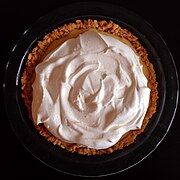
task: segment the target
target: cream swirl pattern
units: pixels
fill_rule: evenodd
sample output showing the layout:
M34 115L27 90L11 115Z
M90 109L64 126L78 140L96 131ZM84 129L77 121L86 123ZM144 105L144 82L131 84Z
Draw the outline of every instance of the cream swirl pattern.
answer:
M33 86L32 117L36 124L43 123L48 130L56 137L61 140L68 143L76 143L88 147L98 149L104 149L112 146L126 133L131 130L140 129L149 104L150 94L150 90L147 85L147 80L144 74L138 57L130 47L116 38L98 32L94 30L88 30L77 37L67 40L44 58L43 62L37 65L35 70L36 76Z

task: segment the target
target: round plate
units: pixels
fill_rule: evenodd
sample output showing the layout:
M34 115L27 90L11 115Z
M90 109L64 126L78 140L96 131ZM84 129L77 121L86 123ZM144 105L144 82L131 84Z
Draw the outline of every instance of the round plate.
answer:
M140 162L153 152L163 139L167 133L173 120L176 111L178 100L178 79L176 67L170 52L168 48L163 40L150 24L136 14L129 10L110 4L104 3L82 2L61 7L40 18L22 35L12 51L11 55L8 62L4 82L4 98L8 117L15 133L25 147L38 159L50 167L64 173L80 176L103 176L121 172L135 165ZM66 23L73 22L77 19L90 19L88 18L100 20L111 20L130 31L139 38L139 40L146 49L149 55L149 58L153 65L157 76L159 97L157 105L157 111L147 126L144 132L137 137L136 142L127 147L122 150L115 151L111 154L105 155L86 156L68 152L65 150L53 145L38 133L28 116L27 110L21 97L21 83L20 79L24 70L28 53L35 47L38 40L39 40L46 34L55 28Z

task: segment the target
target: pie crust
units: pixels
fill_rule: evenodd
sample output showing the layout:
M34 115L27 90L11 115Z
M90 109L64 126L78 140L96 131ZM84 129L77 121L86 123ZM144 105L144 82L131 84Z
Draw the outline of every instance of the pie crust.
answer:
M158 91L157 89L158 85L155 72L152 63L150 63L146 49L141 45L136 36L126 29L121 27L117 24L111 21L101 20L101 21L90 19L85 20L77 20L71 23L62 25L45 35L43 39L37 42L37 44L29 54L27 60L25 68L21 79L22 87L22 97L26 106L31 120L38 132L43 136L49 141L55 145L74 153L74 152L85 155L96 155L107 154L111 153L115 150L121 149L124 147L136 142L136 137L144 131L148 123L153 115L156 111L157 102L158 98ZM149 106L142 125L141 129L137 130L132 130L127 133L114 145L110 147L105 149L101 149L97 150L92 148L87 147L83 147L80 145L75 143L73 144L69 144L58 139L54 136L47 130L43 124L36 125L32 117L31 106L32 102L33 94L32 84L35 78L35 68L43 59L48 53L68 39L73 37L77 37L81 33L86 31L90 29L93 29L106 34L114 37L122 41L131 47L140 58L140 60L143 65L143 71L145 75L148 80L148 86L151 90L150 95L150 101Z

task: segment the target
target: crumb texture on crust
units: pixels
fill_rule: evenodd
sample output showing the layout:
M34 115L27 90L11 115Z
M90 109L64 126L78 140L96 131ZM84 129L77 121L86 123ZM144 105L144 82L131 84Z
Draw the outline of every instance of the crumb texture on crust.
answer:
M115 150L120 149L133 143L138 135L144 131L147 124L152 116L156 111L157 102L158 96L156 76L153 66L149 61L147 52L143 46L142 46L138 40L139 39L126 29L122 28L117 24L111 21L106 21L104 20L100 21L89 19L87 20L77 20L73 23L65 24L55 29L51 32L44 36L44 38L40 41L37 44L29 54L27 58L26 66L24 70L23 74L21 78L22 88L21 86L22 92L22 97L26 106L28 110L29 116L37 130L44 137L55 145L57 145L71 152L75 152L81 154L93 155L98 154L98 155L111 153ZM31 106L32 102L32 84L34 80L35 76L35 68L37 64L41 62L43 56L52 42L68 36L72 31L77 30L87 30L89 29L93 29L113 35L124 39L130 42L130 43L134 48L140 59L148 71L148 77L147 75L149 87L151 89L149 106L141 128L142 129L131 131L127 133L113 146L106 149L102 149L98 150L86 147L83 147L77 144L70 144L63 142L55 137L45 128L43 124L37 125L34 122L32 118Z

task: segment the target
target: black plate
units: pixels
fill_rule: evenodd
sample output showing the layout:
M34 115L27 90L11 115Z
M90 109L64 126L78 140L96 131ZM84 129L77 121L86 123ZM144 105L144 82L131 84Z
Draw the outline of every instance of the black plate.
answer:
M12 52L7 65L4 82L4 98L8 117L16 135L25 147L38 159L50 167L64 173L80 176L103 176L121 172L135 165L140 162L153 152L163 139L167 133L171 125L176 111L178 100L178 91L179 89L177 72L173 58L168 48L163 40L153 27L142 18L131 11L111 4L101 3L86 2L68 5L58 8L46 15L40 18L22 35L12 51ZM28 54L36 45L38 40L39 40L46 34L55 28L65 23L72 22L76 19L87 19L89 18L103 20L111 20L120 25L121 27L126 28L139 38L139 40L146 49L149 55L149 59L153 63L157 76L159 97L157 107L157 111L143 133L139 135L135 143L127 147L122 150L116 151L111 154L107 155L84 156L70 153L54 145L47 141L38 133L28 117L28 113L21 97L21 84L20 79L24 69Z

